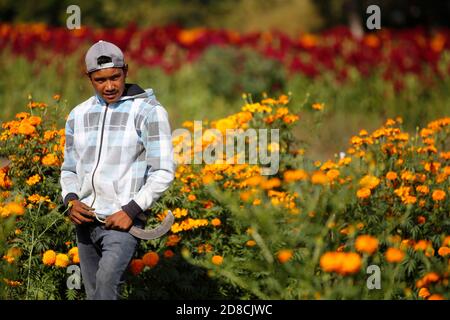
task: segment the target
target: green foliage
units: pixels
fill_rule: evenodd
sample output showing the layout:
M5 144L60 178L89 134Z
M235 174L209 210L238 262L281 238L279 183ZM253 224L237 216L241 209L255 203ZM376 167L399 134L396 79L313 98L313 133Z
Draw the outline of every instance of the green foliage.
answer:
M239 49L232 47L211 47L202 56L198 62L199 78L206 82L210 92L217 96L224 96L228 101L232 101L243 92L251 93L257 99L261 98L260 94L265 91L274 94L279 94L284 91L286 77L284 68L280 62L262 57L261 55L250 49Z
M11 217L7 219L2 219L0 222L0 253L6 253L8 246L7 240L9 235L14 232L15 224L15 217ZM2 279L0 279L0 299L4 299L7 298L7 290L8 288L4 280L5 278L10 280L12 279L16 279L16 274L14 269L3 260L0 260L0 274L2 275Z
M137 0L104 2L100 0L82 0L42 1L32 4L9 0L3 0L0 4L0 21L23 23L38 22L56 26L66 26L66 20L69 16L66 12L68 5L78 5L81 10L81 23L85 25L103 27L115 27L126 26L132 23L145 27L149 26L177 24L186 27L209 26L216 28L229 28L244 31L276 29L282 28L291 33L301 30L309 30L319 27L322 21L310 0L248 0L244 1L236 0L208 1L204 0L149 0L144 2ZM292 22L286 25L287 20ZM265 19L260 19L263 14ZM242 24L244 18L246 23Z

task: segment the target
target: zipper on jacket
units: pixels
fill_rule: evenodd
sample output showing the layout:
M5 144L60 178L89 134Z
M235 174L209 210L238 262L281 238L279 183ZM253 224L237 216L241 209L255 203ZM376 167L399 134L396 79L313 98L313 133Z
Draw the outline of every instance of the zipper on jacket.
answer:
M94 198L90 207L93 207L94 202L95 204L96 196L96 192L94 183L94 179L95 173L98 167L100 160L102 148L103 136L105 124L106 117L108 109L108 105L106 105L106 108L105 113L103 118L101 135L100 140L100 144L98 156L97 163L94 169L92 176L92 185L94 194Z

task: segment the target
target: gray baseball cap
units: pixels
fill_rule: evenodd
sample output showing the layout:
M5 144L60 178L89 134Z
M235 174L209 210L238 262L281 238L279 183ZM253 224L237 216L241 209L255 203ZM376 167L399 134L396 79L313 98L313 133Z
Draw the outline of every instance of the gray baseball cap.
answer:
M112 43L106 41L100 40L92 46L90 48L87 52L85 57L86 67L86 71L89 73L102 69L114 67L120 68L125 66L124 55L120 48ZM100 64L98 60L101 56L105 56L111 58L111 62Z

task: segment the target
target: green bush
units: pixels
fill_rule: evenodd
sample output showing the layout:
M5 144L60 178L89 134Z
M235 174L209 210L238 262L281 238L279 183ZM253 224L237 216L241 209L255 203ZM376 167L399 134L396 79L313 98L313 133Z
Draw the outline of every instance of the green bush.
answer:
M234 100L244 92L252 94L257 99L261 99L261 92L267 92L273 94L278 94L284 91L286 84L286 78L285 69L280 62L263 57L258 53L250 49L240 49L232 47L224 47L218 46L207 49L197 63L200 81L205 81L210 91L213 95L222 96L230 101Z

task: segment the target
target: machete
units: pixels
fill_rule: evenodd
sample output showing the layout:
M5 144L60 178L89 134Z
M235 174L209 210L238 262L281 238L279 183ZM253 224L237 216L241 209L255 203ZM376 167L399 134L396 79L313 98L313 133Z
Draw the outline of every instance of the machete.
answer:
M132 226L128 232L134 236L141 239L146 240L152 240L160 237L167 233L171 228L174 221L174 217L170 209L160 225L152 229L143 229L138 227ZM143 215L139 216L139 218L144 221L147 219L142 217Z

